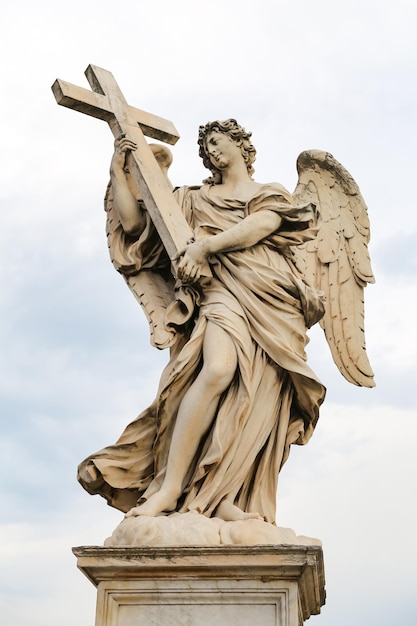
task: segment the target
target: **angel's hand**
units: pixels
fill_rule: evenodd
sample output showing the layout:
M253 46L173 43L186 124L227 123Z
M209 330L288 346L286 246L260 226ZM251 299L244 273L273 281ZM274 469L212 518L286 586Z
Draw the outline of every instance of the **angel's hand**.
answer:
M177 270L178 278L185 283L196 282L202 274L202 271L207 262L209 252L207 243L204 239L203 241L191 243L186 246L176 254L175 260L179 260Z
M137 149L137 144L130 139L124 134L123 134L115 139L114 146L114 151L112 159L110 168L111 172L115 172L123 170L125 166L128 153Z

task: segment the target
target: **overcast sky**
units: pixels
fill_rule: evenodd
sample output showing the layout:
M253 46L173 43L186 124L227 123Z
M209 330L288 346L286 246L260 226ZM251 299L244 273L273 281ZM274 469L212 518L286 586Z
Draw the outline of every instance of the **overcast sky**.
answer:
M251 132L258 151L255 178L261 182L279 181L292 191L296 183L295 158L305 148L327 149L352 173L367 201L372 228L371 252L377 283L366 290L366 329L368 352L376 374L377 389L360 389L345 382L332 362L320 329L311 332L310 363L329 391L316 432L308 446L294 448L280 478L277 524L323 540L328 600L320 616L311 618L311 626L388 626L414 623L417 609L416 550L416 393L417 219L416 215L417 125L417 5L415 0L315 0L219 0L79 1L67 2L17 0L2 4L0 132L2 142L0 256L0 442L1 510L0 626L93 626L96 590L77 569L71 546L102 544L122 518L99 497L90 497L76 482L76 465L90 453L115 441L126 424L152 401L166 355L151 348L145 316L109 262L104 231L103 200L113 139L106 124L56 105L50 87L56 77L89 88L83 72L90 63L112 70L130 104L173 120L181 135L171 171L173 184L198 184L206 174L198 156L196 140L198 124L234 116Z

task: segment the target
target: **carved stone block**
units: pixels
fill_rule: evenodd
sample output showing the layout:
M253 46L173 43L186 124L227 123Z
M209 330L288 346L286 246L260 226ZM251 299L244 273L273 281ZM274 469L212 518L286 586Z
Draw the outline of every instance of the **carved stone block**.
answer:
M325 600L323 556L321 546L254 546L118 548L86 547L74 548L78 566L98 589L97 602L96 626L201 626L252 626L257 623L267 626L301 626L312 614L318 614Z

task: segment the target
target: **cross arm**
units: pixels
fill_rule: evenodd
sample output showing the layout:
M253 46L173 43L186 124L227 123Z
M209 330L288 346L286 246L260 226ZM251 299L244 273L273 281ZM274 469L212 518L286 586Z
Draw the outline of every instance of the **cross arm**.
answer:
M115 117L108 97L99 91L95 90L91 91L62 80L57 78L52 86L53 93L58 104L78 111L104 121L109 122ZM173 123L168 120L134 107L127 105L129 112L129 116L139 124L143 133L147 136L164 142L173 145L179 140L179 134ZM99 89L96 85L95 89Z

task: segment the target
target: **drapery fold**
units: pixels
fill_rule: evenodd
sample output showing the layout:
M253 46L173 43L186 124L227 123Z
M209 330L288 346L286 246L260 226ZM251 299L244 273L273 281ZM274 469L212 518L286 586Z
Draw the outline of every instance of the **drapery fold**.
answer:
M130 424L116 443L87 458L79 467L79 480L90 493L100 493L111 505L126 511L136 504L137 498L146 498L158 491L164 478L173 430L181 401L201 369L204 334L208 323L217 324L229 334L235 346L238 364L234 379L221 397L213 423L201 442L185 478L177 511L194 510L209 516L214 514L219 503L226 498L244 511L256 511L271 523L275 522L276 492L279 472L288 455L291 444L306 444L314 429L325 390L307 364L304 350L307 342L306 329L323 316L323 303L319 293L307 285L291 263L289 251L291 246L298 245L315 237L318 218L313 205L294 207L291 196L280 184L262 185L249 202L219 198L210 186L178 189L176 196L196 240L227 230L254 211L273 210L280 214L283 223L278 231L250 248L216 255L209 259L214 278L195 299L180 287L175 301L167 308L166 323L179 329L177 344L173 346L170 360L163 373L155 402ZM127 258L130 273L164 265L164 254L152 225L148 224L144 233L134 239L125 236L116 223L110 229L110 247L119 260L119 272Z

